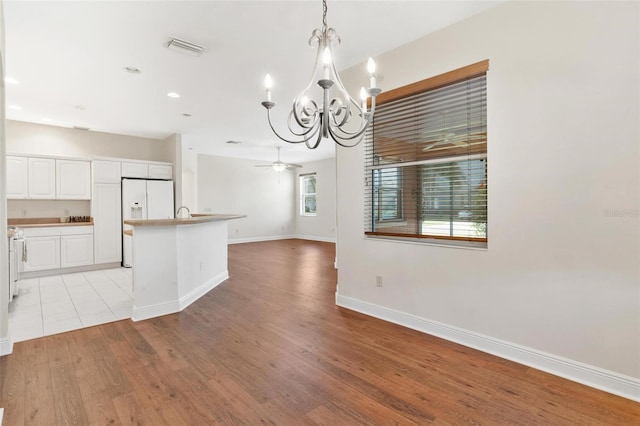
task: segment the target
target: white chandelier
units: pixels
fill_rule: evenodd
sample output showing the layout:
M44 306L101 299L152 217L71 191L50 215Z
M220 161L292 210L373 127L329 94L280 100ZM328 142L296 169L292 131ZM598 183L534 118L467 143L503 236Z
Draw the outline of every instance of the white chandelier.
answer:
M366 90L363 86L360 91L361 104L352 99L341 82L333 60L332 44L338 45L341 41L335 30L327 27L326 15L327 11L326 0L323 0L323 29L314 29L309 42L310 46L318 48L313 74L309 84L294 100L288 119L288 130L298 140L290 140L281 136L275 129L271 120L270 111L276 104L272 101L271 92L273 81L268 73L265 79L266 99L262 104L267 110L267 116L270 127L277 137L288 143L305 143L308 148L315 149L323 138L331 137L338 145L345 147L353 147L361 141L373 117L375 109L375 98L382 90L376 87L375 64L370 57L367 66L370 77L370 87ZM371 97L371 108L367 111L367 97ZM359 123L351 120L356 116L360 117ZM319 101L314 100L314 95L322 99Z

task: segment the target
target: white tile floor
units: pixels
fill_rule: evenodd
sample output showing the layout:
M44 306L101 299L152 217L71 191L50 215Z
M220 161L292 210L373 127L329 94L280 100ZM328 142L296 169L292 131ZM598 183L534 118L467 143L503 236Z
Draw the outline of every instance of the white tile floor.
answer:
M17 342L119 320L131 317L133 305L132 270L125 268L110 269L26 279L20 280L18 294L9 305L9 333L13 342Z

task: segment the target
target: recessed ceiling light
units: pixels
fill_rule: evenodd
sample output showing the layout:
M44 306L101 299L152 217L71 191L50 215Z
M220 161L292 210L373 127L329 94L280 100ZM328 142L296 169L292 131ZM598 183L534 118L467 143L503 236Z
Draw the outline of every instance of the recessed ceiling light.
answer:
M47 122L52 122L54 121L50 118L48 117L44 117L43 116L42 121Z
M6 83L15 85L19 84L19 81L9 77L6 77L4 80Z
M140 74L141 72L138 68L134 67L124 67L123 70L128 73L135 74Z
M171 92L167 93L167 96L173 98L180 98L180 95L178 93L174 92Z
M7 107L14 110L19 110L17 111L24 109L20 106L16 105L10 105Z
M187 117L191 117L192 115L188 113L183 113L182 116Z

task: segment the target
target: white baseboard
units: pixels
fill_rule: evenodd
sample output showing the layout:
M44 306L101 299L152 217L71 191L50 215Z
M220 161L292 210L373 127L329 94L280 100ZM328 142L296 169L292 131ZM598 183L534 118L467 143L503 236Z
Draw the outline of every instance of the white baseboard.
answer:
M197 300L209 291L217 286L229 278L228 271L224 271L188 293L179 299L148 306L141 307L134 305L132 319L134 321L139 321L161 316L176 313L181 311Z
M304 235L297 234L294 238L299 239L324 242L332 243L336 243L336 239L334 238L320 237L316 236Z
M259 242L279 240L289 239L293 239L298 238L294 235L285 235L281 236L270 236L260 237L238 238L229 238L228 244L235 244L255 242Z
M0 341L0 356L8 355L12 353L13 349L13 342L9 335L8 337L1 338Z
M172 314L180 311L180 306L178 300L173 301L147 306L140 307L134 304L133 308L132 321L140 321L161 316L166 315Z
M275 236L257 237L228 239L228 244L235 244L255 242L259 242L279 240L290 239L299 239L315 241L334 243L336 242L335 238L329 238L313 236L296 234L294 235Z
M640 379L620 374L576 361L470 331L440 323L345 296L336 293L336 305L432 335L522 364L607 392L640 402Z
M214 277L202 285L198 287L179 299L180 312L211 290L229 278L228 270L225 271Z
M51 269L39 271L21 272L19 277L22 279L27 279L31 278L65 274L72 273L83 272L87 272L95 270L99 270L115 268L120 268L122 264L118 263L109 263L95 264L83 266L65 268Z

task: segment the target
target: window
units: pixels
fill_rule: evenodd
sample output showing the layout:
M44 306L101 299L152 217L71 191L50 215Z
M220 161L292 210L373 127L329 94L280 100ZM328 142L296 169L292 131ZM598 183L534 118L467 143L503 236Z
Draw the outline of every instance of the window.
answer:
M454 240L459 244L474 246L487 246L487 142L486 117L486 75L489 61L483 61L445 74L384 93L379 96L373 123L368 132L365 145L366 186L365 191L365 233L369 236L447 240Z
M300 175L300 192L301 196L300 207L300 215L305 216L316 216L316 173L312 174Z
M373 177L375 192L373 201L374 205L374 219L379 225L385 222L393 222L402 220L402 188L401 184L402 180L402 168L391 167L389 168L373 170Z

